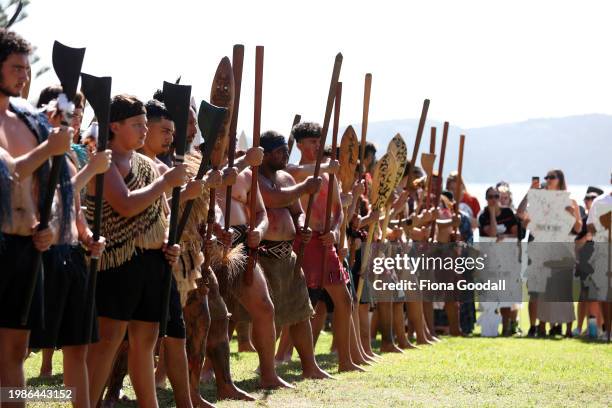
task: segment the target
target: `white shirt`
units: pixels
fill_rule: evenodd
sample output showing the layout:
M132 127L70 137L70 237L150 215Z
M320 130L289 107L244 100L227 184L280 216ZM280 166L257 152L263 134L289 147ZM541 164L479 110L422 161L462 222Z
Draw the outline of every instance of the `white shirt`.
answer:
M587 224L595 225L596 229L601 226L601 221L600 223L599 217L607 212L612 209L612 193L608 194L597 197L594 201L588 215L587 220Z

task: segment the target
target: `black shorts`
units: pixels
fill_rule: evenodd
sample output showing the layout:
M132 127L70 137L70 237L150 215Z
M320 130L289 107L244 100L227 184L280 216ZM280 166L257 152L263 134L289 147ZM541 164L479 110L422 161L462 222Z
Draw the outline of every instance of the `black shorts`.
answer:
M169 312L166 330L166 335L173 338L184 339L186 338L186 329L181 306L180 297L174 276L172 276L172 280L169 304Z
M94 308L93 335L91 339L87 322L90 312L86 310L87 304L88 270L83 249L78 245L73 246L53 246L43 254L45 303L45 322L44 329L33 328L30 338L30 348L60 348L64 346L73 346L89 344L98 340L97 321Z
M322 288L308 288L308 293L312 307L316 310L316 305L319 300L325 303L328 313L332 313L334 310L334 305L332 300L330 296L326 290Z
M42 274L39 272L28 321L26 325L21 325L21 315L24 308L27 289L30 284L29 277L34 266L37 251L35 250L31 236L23 236L7 234L3 234L0 248L0 328L7 328L28 330L39 325L43 318L43 305Z
M162 249L150 250L144 250L136 248L136 253L129 261L118 267L98 272L97 282L96 303L99 316L117 320L126 321L135 320L149 322L159 322L161 315L162 288L163 284L166 262Z

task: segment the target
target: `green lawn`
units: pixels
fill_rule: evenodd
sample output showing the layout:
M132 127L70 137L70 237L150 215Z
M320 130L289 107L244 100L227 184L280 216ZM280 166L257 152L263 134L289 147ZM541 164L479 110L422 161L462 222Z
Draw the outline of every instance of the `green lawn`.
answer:
M580 339L472 338L444 338L437 346L408 351L402 355L385 355L384 360L364 373L338 374L334 356L328 353L331 341L330 333L323 333L317 347L318 359L321 366L336 376L337 380L316 381L299 379L299 363L296 356L291 364L279 368L279 373L286 379L296 384L296 390L261 392L256 389L257 378L253 371L258 364L255 353L234 353L238 345L232 343L232 371L237 384L258 397L256 403L232 402L218 402L218 407L270 406L275 407L372 407L437 406L612 406L612 345L601 342L588 342ZM30 385L43 384L35 378L40 364L40 355L31 355L26 364ZM161 406L174 406L170 388L158 393ZM214 402L214 384L204 384L201 389L204 397ZM55 353L54 372L61 372L61 353ZM48 384L61 384L61 375L56 375ZM133 397L133 392L126 379L125 392ZM40 403L30 406L49 406Z

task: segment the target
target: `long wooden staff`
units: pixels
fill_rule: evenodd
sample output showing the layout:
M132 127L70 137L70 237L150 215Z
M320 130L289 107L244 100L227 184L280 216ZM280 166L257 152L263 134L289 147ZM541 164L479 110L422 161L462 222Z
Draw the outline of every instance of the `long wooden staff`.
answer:
M366 170L364 165L366 141L369 117L369 110L372 79L372 73L366 73L364 83L364 92L362 116L361 138L360 145L359 157L358 180L361 180ZM354 238L352 239L350 245L349 266L353 267L356 257L356 252L358 248L356 247ZM361 199L361 197L356 197L357 203L354 210L359 214L359 210ZM352 217L353 213L349 216Z
M423 102L422 111L420 117L415 140L414 147L412 153L411 159L407 167L407 180L406 184L404 188L406 190L412 189L412 184L414 176L413 174L413 170L415 167L418 153L424 129L427 117L428 110L430 103L430 99L425 99ZM406 227L408 226L408 222L410 214L406 218ZM401 212L398 216L398 220L401 221L402 217Z
M211 168L216 171L223 161L228 143L229 128L231 121L234 102L234 90L235 82L233 76L233 69L230 61L228 57L223 57L220 62L215 73L211 90L210 102L215 105L227 108L227 113L221 126L211 156ZM209 205L207 217L207 225L205 237L205 242L210 242L212 239L212 232L215 222L215 209L217 204L215 188L209 188ZM206 246L205 258L202 270L208 270L211 263L211 258L210 247Z
M425 98L423 105L421 114L418 125L417 132L410 162L407 169L408 175L408 180L405 189L411 187L413 176L413 170L416 165L416 162L419 149L427 117L430 100Z
M436 127L431 127L430 142L430 156L431 164L430 171L427 178L426 197L426 209L429 210L431 205L431 192L432 188L433 168L434 163L435 159L436 134L437 130Z
M164 103L172 118L176 128L174 139L175 150L174 155L174 165L181 164L184 162L184 156L186 148L187 130L187 125L189 114L191 95L191 86L172 84L174 83L164 82L163 87ZM172 280L172 266L166 261L162 289L162 305L159 330L160 337L165 337L166 333L169 309ZM174 245L178 242L177 237L177 228L179 219L181 186L177 186L172 189L172 200L170 212L170 219L167 243L169 247Z
M341 102L342 88L342 82L338 82L336 90L334 109L334 116L332 136L331 161L336 160L337 140ZM326 205L325 222L323 234L329 233L331 228L331 217L335 183L336 183L335 174L331 173L329 175L328 192ZM321 287L324 287L324 277L327 273L328 261L328 257L324 255L322 261ZM331 283L331 273L329 277Z
M62 86L63 94L70 103L75 97L85 52L85 48L72 48L55 41L53 47L52 60L54 69ZM48 228L53 200L60 175L61 170L65 163L64 154L53 157L46 186L40 186L44 191L44 199L39 219L38 232ZM21 324L26 325L29 318L30 309L39 274L42 269L42 252L36 251L34 256L33 267L29 272L28 280L21 317ZM62 116L62 124L68 126L72 115L72 111L62 111L58 103L58 111ZM69 214L62 214L63 218Z
M342 192L346 194L351 191L353 185L355 180L355 171L359 154L359 146L357 138L353 128L349 125L343 134L340 146L340 165L339 180L342 186ZM338 246L340 249L344 248L347 226L354 213L346 211L345 212L340 230L340 236ZM353 206L351 202L351 206L345 208L347 210ZM357 200L357 197L353 197L353 200Z
M405 143L399 133L390 141L387 149L395 158L397 165L397 170L394 182L393 183L393 190L395 190L402 179L406 165L407 157L407 151ZM385 203L385 209L384 220L381 228L382 234L382 241L387 242L387 230L389 225L391 212L391 204Z
M464 149L465 139L465 135L460 135L459 151L458 166L458 172L454 195L455 197L455 206L454 210L455 214L459 214L459 205L461 197L462 187L463 183L462 178L462 172ZM454 234L456 235L458 231L458 227L454 227Z
M397 161L391 152L387 152L376 164L372 184L371 198L372 202L372 210L379 210L387 201L393 191L395 179L397 171ZM365 245L361 260L360 278L357 291L357 299L361 300L364 284L366 277L366 272L369 262L371 252L371 248L375 230L377 229L379 223L373 223L369 228L367 241Z
M92 107L98 122L98 136L97 149L98 153L105 152L108 138L110 109L111 89L112 80L109 76L101 78L82 73L82 91ZM85 310L87 314L86 324L88 336L91 340L93 333L93 328L97 279L99 260L98 256L91 256L89 268L87 295L87 304ZM104 173L96 175L95 181L95 203L93 217L93 226L92 230L94 242L98 242L100 238L100 234L102 219L102 206L104 179Z
M295 139L292 131L296 124L297 125L301 120L301 115L297 114L296 114L293 121L288 141L288 148L289 154L290 156L295 142Z
M253 147L258 147L260 140L261 113L262 97L263 68L264 60L264 46L256 46L256 53L255 76L255 95L254 110L253 133ZM258 190L258 166L252 166L250 197L249 210L250 210L249 231L254 231L256 222L256 209ZM257 258L258 248L249 248L249 255L245 277L245 282L249 287L253 281L253 273Z
M229 131L228 166L228 168L233 168L235 159L237 124L241 90L241 84L244 56L244 45L236 44L233 48L232 65L234 80L234 101L232 114ZM224 228L227 233L231 225L231 211L232 189L232 184L226 187L225 214L225 223ZM227 255L229 248L224 247L223 264L225 267L227 263Z
M439 205L442 188L443 178L443 171L445 158L445 154L448 134L449 126L449 122L444 122L443 133L438 171L436 182L437 183L436 194L434 198L434 207L437 209ZM433 241L435 233L436 220L434 219L431 226L430 233L430 239Z
M333 70L329 88L323 125L321 133L318 153L313 176L315 178L319 177L320 167L323 156L326 139L331 118L331 113L334 101L343 58L342 54L338 53L335 58ZM303 229L304 232L308 231L308 228L314 200L314 194L310 194L307 206ZM294 273L299 273L301 267L305 245L301 240L295 265Z

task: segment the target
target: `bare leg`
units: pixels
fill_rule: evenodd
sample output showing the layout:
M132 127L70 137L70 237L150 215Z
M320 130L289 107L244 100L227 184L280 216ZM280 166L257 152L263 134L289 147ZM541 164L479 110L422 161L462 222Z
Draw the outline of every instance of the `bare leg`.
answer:
M530 326L534 326L535 328L537 317L537 301L529 301L528 305L528 309L530 322Z
M451 336L462 336L463 334L460 327L459 320L459 303L455 301L445 302L445 310L447 314L449 323L449 330Z
M186 349L186 340L177 338L167 337L163 339L166 365L168 377L172 386L175 402L178 407L191 407L192 405L190 396L188 367Z
M376 361L375 359L367 355L363 346L361 339L360 324L359 307L359 303L353 303L352 315L353 329L355 333L355 338L360 351L361 356L363 357L365 361L369 364Z
M236 324L236 328L238 343L238 352L254 352L256 351L251 341L251 324L248 322L239 322Z
M404 309L404 302L400 303L392 303L393 313L393 331L397 340L398 346L401 349L413 349L417 347L411 344L406 334L405 320Z
M253 338L254 344L259 356L260 370L261 373L260 384L263 388L275 388L279 387L294 388L278 376L275 369L274 360L274 354L276 335L274 321L274 307L269 295L266 282L262 272L259 268L255 268L253 272L253 283L249 286L244 286L242 293L239 300L248 312L252 319L253 327Z
M113 406L119 400L124 378L127 374L128 368L128 341L122 341L116 354L110 376L108 380L108 386L104 401L104 406Z
M205 288L190 291L183 311L186 328L186 348L189 376L189 387L192 404L197 407L209 407L213 406L201 397L199 387L202 368L206 351L205 346L210 324L210 318L206 293Z
M306 320L290 326L289 328L291 339L300 357L302 368L304 378L319 379L331 378L331 376L320 368L315 360L313 347L312 332L310 325L310 320L306 318Z
M422 345L429 345L433 344L427 337L425 332L425 328L423 310L423 305L421 301L413 301L409 302L406 302L407 306L408 313L408 317L409 321L414 329L416 336L417 344Z
M27 355L30 330L20 330L16 329L0 328L0 383L1 387L21 388L25 387L25 380L23 366ZM11 405L15 407L25 407L25 403L17 403ZM4 404L8 407L10 405Z
M312 331L313 343L315 347L320 333L324 327L327 314L327 308L324 302L318 301L315 307L315 313L312 319Z
M435 332L434 324L434 320L433 303L431 302L427 302L423 301L422 304L423 309L424 321L431 336L434 336Z
M507 337L510 333L510 308L506 307L502 308L500 308L500 313L502 317L502 335Z
M209 361L214 369L217 389L217 397L219 400L224 399L230 399L251 401L255 400L255 398L236 387L232 380L229 365L229 359L230 353L229 348L228 325L229 319L212 320L206 343L206 351L207 361Z
M155 387L154 370L154 362L153 355L159 332L159 323L153 322L136 321L134 320L129 322L128 334L129 338L128 365L128 370L133 388L137 398L138 405L142 407L158 407Z
M370 338L374 340L376 339L377 335L380 330L379 313L379 304L376 304L376 307L374 308L370 322Z
M89 350L87 356L87 368L88 372L90 389L89 393L91 406L96 406L100 398L107 379L110 373L116 353L124 337L128 324L128 322L111 319L103 317L99 317L99 342L89 345Z
M354 313L357 309L356 308L351 312L350 321L350 350L351 358L354 363L358 365L371 365L369 361L366 359L364 354L361 349L359 342L359 337L356 330L354 320Z
M336 340L339 364L339 371L366 371L357 365L351 360L350 349L350 318L352 305L350 295L345 284L335 285L330 284L324 287L334 303L333 322L333 329Z
M367 356L375 360L378 356L373 353L371 346L370 328L369 305L367 304L359 304L359 308L358 312L359 316L359 332L363 348Z
M88 345L82 345L80 346L67 346L62 348L63 358L63 379L66 387L73 387L75 391L73 407L90 407L89 388L87 370L86 360Z
M290 361L292 356L293 345L289 331L290 326L286 325L282 327L282 328L276 352L275 359L277 362L281 362ZM312 337L312 332L309 336Z
M155 384L156 388L165 388L165 382L167 378L166 355L165 348L166 350L165 343L158 338L159 345L158 350L158 360L157 364L155 368Z
M393 308L391 302L379 302L377 306L379 326L381 330L381 338L382 338L380 351L385 352L402 353L402 350L395 345L393 338L392 322L393 320Z
M42 351L42 359L40 371L40 377L52 377L52 360L54 352L54 349L50 348L43 348Z
M578 302L577 313L577 323L576 327L577 329L578 335L582 334L582 328L587 315L587 313L588 307L590 302Z

